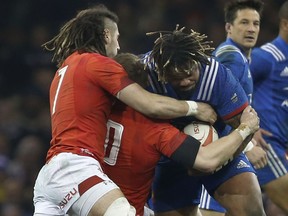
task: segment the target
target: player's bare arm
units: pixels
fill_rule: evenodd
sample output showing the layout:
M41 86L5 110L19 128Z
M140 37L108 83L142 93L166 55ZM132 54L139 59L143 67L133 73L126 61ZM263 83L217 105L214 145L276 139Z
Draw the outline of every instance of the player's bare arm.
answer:
M270 132L261 128L254 134L253 138L255 139L257 145L261 146L263 149L268 150L269 148L268 144L263 137L264 136L272 136L274 135Z
M214 141L208 144L200 143L200 141L193 138L193 129L189 133L189 130L184 132L189 135L182 144L173 154L171 157L174 160L188 168L189 172L193 174L198 173L196 174L210 173L214 172L218 168L220 167L232 157L245 139L259 129L259 120L257 114L249 105L244 111L241 117L240 122L241 124L232 132L228 135ZM191 160L193 153L197 155L195 159ZM195 151L196 147L198 147L198 151ZM193 145L194 146L192 151L191 149Z
M243 145L243 141L245 140L253 134L259 129L259 119L254 109L249 106L243 111L240 120L240 124L232 133L217 140L206 146L200 146L198 154L193 168L196 169L207 172L217 170L215 169L222 165L227 161L230 157L238 151L239 147ZM203 164L207 164L207 170L203 169ZM214 169L212 170L211 167ZM200 167L201 164L201 169Z
M118 93L118 97L121 101L135 109L140 112L150 117L168 119L175 118L188 115L192 115L199 119L203 121L210 122L212 125L216 120L217 116L215 112L211 106L207 104L202 103L198 103L190 101L182 101L167 97L151 93L145 90L140 86L135 83L126 87Z
M241 117L243 113L243 112L227 120L225 120L225 123L235 129L240 126L241 121ZM244 139L242 145L238 147L240 148L235 152L234 156L238 155L238 154L244 150L250 141L251 141L254 134L249 135L245 140Z
M265 151L263 150L261 146L256 146L256 145L255 141L254 143L252 137L255 137L255 133L256 134L262 129L259 129L252 135L248 137L247 138L239 148L235 154L236 155L240 153L242 150L245 153L249 160L253 165L255 169L263 168L267 163L267 155ZM238 115L232 118L227 121L224 122L227 124L228 124L234 128L238 126L239 126L240 122L241 114Z

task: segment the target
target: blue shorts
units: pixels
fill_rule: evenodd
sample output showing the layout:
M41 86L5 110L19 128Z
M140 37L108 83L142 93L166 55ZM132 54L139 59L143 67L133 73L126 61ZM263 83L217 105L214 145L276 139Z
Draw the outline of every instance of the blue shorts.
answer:
M288 159L286 153L286 148L280 145L275 141L266 139L266 141L271 144L269 144L270 148L267 152L268 159L268 163L265 167L261 169L257 169L256 174L258 178L259 182L261 186L266 184L288 173ZM218 212L226 212L226 210L214 199L210 196L209 195L207 191L203 188L199 207L204 209L217 211Z
M261 169L257 169L257 175L259 182L261 186L266 184L278 178L287 174L288 172L288 159L286 154L286 150L288 150L283 147L285 146L280 145L275 141L271 139L266 139L266 142L269 143L269 150L267 151L268 161L268 165Z
M207 191L204 186L202 186L202 190L200 202L199 208L208 210L212 210L217 212L226 213L226 209L221 206Z
M223 183L234 176L240 173L247 172L251 172L255 173L254 169L251 165L247 158L244 154L240 154L240 155L214 174L210 175L200 176L188 176L187 169L176 163L172 161L167 158L162 158L156 167L156 171L154 180L152 188L152 206L149 206L156 212L162 212L169 211L190 206L197 205L200 203L200 200L202 185L203 184L210 194L213 194L218 187Z

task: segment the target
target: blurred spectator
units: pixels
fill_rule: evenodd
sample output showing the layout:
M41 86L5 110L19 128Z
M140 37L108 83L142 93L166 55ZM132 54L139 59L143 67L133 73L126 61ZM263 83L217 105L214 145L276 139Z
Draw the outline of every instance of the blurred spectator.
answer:
M6 205L2 208L0 212L1 216L26 216L24 215L28 216L29 214L24 213L19 205L13 204L8 204Z
M27 211L32 212L33 208L32 200L33 198L33 187L39 171L43 164L45 160L46 150L45 145L42 140L38 137L33 135L27 135L20 140L15 151L14 155L14 159L8 166L7 174L9 177L5 184L6 202L11 203L15 203L20 205Z

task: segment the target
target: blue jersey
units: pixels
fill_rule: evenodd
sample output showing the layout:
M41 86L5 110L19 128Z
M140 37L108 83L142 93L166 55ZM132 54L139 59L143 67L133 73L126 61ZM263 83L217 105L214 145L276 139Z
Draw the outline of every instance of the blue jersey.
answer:
M226 135L225 124L223 120L227 120L241 113L248 104L248 99L245 92L239 82L234 76L228 68L211 58L209 65L200 65L199 79L192 94L184 95L178 94L169 83L165 83L159 82L157 73L153 61L147 64L148 69L150 86L149 90L156 93L172 97L178 99L193 100L199 102L209 103L215 110L219 117L215 126L220 136ZM196 176L189 176L186 169L180 166L167 158L162 158L157 166L153 186L153 208L155 212L161 212L169 210L182 208L191 205L198 205L200 201L202 183L212 195L216 189L227 180L240 173L247 172L254 172L247 158L241 154L218 171L211 175L198 177ZM174 125L180 129L189 121L193 120L192 117L185 117L172 120ZM149 53L142 56L144 63L148 59Z
M288 45L282 38L278 37L270 43L264 45L259 48L255 48L252 52L252 59L250 67L254 83L254 99L253 106L257 112L261 120L260 123L260 127L273 133L273 137L268 139L273 139L285 148L288 148Z
M232 39L228 38L225 42L221 43L213 53L216 59L228 68L230 69L234 76L238 79L244 90L245 91L251 105L252 100L253 86L253 82L250 71L249 66L249 61L244 54L244 52Z
M177 93L169 83L162 83L158 81L158 76L154 69L156 68L153 64L149 64L148 66L150 86L149 90L155 93L164 95L178 99L192 100L199 102L204 102L210 104L214 108L218 115L222 120L227 120L238 114L242 112L244 108L248 105L248 100L246 94L240 84L235 78L229 69L225 67L214 59L212 58L208 60L210 60L210 65L200 65L200 74L198 82L192 94L189 95L184 98L180 95L177 94ZM174 120L176 126L181 129L185 125L193 120L193 117L182 117ZM223 121L218 121L215 126L220 136L227 135L220 131L223 130L225 126ZM144 57L144 62L147 57L148 53ZM184 124L179 126L177 123Z
M246 57L242 48L230 38L227 38L226 41L220 44L213 53L215 59L222 63L224 65L231 70L232 74L238 79L246 94L249 100L249 104L252 103L253 83L249 67L249 61ZM201 201L199 207L203 209L207 209L212 210L219 212L225 212L226 210L215 200L208 194L203 186L201 197ZM226 127L226 131L231 131L231 127L227 125Z
M252 59L250 67L252 76L254 81L254 98L253 105L260 118L260 127L269 131L272 132L273 136L265 136L263 137L268 144L269 148L267 152L268 161L268 165L261 169L257 170L257 175L260 185L264 185L282 176L287 175L288 171L288 165L286 151L288 147L288 44L279 36L273 41L253 50L251 58Z

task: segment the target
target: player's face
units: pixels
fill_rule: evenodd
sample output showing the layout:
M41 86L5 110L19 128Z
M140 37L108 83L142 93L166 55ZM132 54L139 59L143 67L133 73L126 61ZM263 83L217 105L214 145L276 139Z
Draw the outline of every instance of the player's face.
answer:
M199 69L200 71L199 64L197 63L195 64L188 64L182 67L180 67L177 69L173 68L174 72L170 74L168 78L167 76L167 82L171 84L173 87L173 88L178 90L182 92L186 92L189 91L194 90L198 81L199 77Z
M236 18L233 23L227 23L226 26L227 36L242 47L244 50L248 50L255 46L258 36L260 29L260 17L259 13L255 10L251 9L241 9L243 10L238 10L236 14Z
M107 56L112 58L113 57L117 55L118 51L120 48L118 40L119 36L119 33L117 24L113 22L109 25L113 25L108 28L104 30L105 37L106 43L105 45L106 51Z

